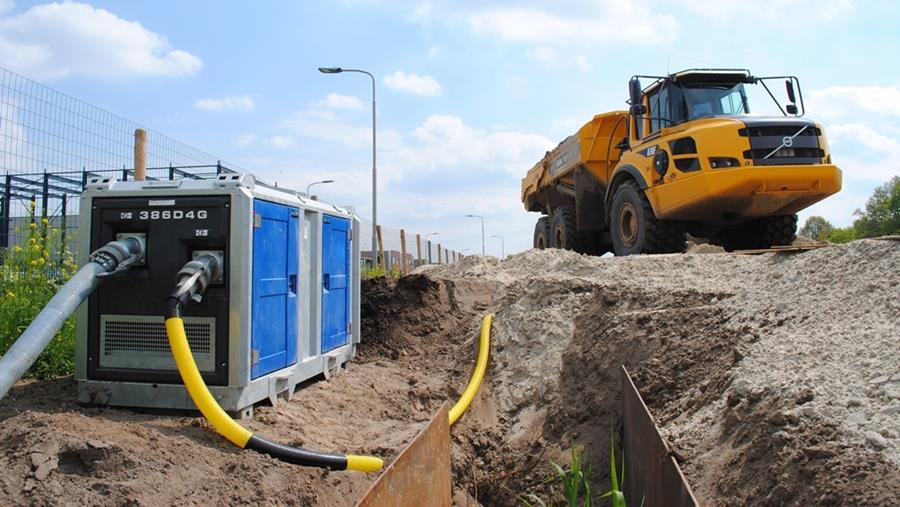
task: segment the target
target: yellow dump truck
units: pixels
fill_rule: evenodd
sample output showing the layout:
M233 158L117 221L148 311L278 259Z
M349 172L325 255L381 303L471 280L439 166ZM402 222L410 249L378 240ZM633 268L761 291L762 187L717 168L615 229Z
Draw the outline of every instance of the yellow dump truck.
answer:
M542 212L534 231L535 248L561 248L596 254L612 251L617 255L678 252L685 249L685 233L710 240L730 250L788 245L796 238L797 212L841 190L841 170L832 164L830 151L821 125L803 117L806 110L796 76L755 77L743 69L697 69L662 76L633 76L629 83L629 110L598 114L541 159L522 180L522 201L527 211ZM781 116L751 116L747 90L752 85L764 90L781 112ZM769 85L783 82L786 99L783 106ZM654 79L651 84L642 90L641 78Z

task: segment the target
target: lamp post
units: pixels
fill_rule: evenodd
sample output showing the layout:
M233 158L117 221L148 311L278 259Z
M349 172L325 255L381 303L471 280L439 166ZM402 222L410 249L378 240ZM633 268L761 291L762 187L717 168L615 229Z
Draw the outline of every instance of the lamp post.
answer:
M495 238L500 239L501 245L501 260L506 258L505 257L505 250L504 239L502 235L492 235L492 238Z
M372 83L372 189L372 248L374 264L378 264L378 255L376 231L377 227L377 180L376 157L376 97L375 78L371 73L364 70L356 69L344 69L340 67L321 67L317 69L324 74L336 74L344 72L354 72L368 75Z
M323 180L314 182L309 184L306 189L306 194L307 198L311 198L310 190L312 186L320 184L327 184L332 183L335 181L333 180L327 179L329 180Z
M484 223L484 219L482 216L478 215L470 214L466 214L468 215L464 215L468 218L477 218L481 220L481 225L482 247L482 255L485 255L485 242L484 227L485 227Z

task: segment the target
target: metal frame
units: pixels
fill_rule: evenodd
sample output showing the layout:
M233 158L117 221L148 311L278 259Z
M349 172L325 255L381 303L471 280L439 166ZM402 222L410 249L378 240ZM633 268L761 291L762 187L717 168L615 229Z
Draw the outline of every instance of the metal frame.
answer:
M356 344L360 342L359 218L342 208L304 198L294 191L268 186L245 174L229 173L205 180L186 179L166 181L119 181L109 178L95 178L88 181L81 202L80 220L88 225L94 197L169 197L181 193L192 195L231 195L231 232L245 239L232 241L228 257L231 264L230 292L229 349L228 382L226 386L208 386L225 411L249 416L255 403L268 398L275 405L281 395L289 400L297 384L320 374L328 374L356 355ZM300 257L298 290L304 291L298 299L298 358L295 364L252 380L250 351L252 303L250 296L252 256L253 202L256 198L296 207L302 212L298 245ZM351 219L353 234L351 241L351 331L348 344L321 355L321 338L322 216L326 213ZM193 410L195 406L182 385L89 380L87 376L87 305L82 305L77 314L76 353L76 377L80 402L138 407ZM79 260L85 262L90 248L90 234L80 234L78 240Z

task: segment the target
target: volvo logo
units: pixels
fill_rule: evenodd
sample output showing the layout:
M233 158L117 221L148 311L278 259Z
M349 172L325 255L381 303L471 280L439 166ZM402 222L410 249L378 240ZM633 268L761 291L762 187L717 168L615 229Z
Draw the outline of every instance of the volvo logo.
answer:
M793 141L793 137L791 136L785 136L783 139L783 146L786 147L792 147Z

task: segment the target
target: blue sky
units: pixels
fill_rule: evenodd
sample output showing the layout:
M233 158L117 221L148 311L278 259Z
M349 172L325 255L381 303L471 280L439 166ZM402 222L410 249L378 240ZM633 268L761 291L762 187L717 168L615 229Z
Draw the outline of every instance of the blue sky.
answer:
M387 227L440 233L439 240L453 248L480 251L480 226L467 213L483 214L487 222L488 253L499 254L499 242L489 236L502 233L508 253L529 248L536 215L525 213L519 200L520 178L544 153L596 113L623 107L631 74L658 74L690 67L747 67L756 75L795 74L801 79L809 117L824 123L837 162L844 171L844 191L801 214L821 214L837 225L849 225L853 209L862 207L874 187L900 172L900 70L894 65L900 7L896 2L872 0L720 0L513 2L340 1L336 2L131 2L51 3L0 1L0 65L233 162L267 180L299 189L317 179L335 179L335 184L317 187L322 199L354 206L367 217L371 207L370 81L360 74L321 75L319 65L366 69L377 77L379 221Z

